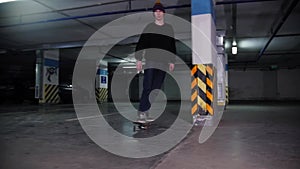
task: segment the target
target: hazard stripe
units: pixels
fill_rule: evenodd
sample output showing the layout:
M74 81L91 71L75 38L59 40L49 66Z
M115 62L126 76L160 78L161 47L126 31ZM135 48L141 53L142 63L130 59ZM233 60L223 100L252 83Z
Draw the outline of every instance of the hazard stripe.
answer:
M206 92L205 92L201 90L199 90L198 95L201 100L201 102L202 100L205 105L206 102ZM203 111L205 111L205 108L206 107L201 107L204 108Z
M206 101L207 105L206 104L207 113L211 115L215 114L214 113L213 107L213 103L214 97L213 98L214 88L213 82L214 80L214 76L213 65L211 64L207 64L206 67L207 76L206 77L206 83L207 87L206 92L206 99L207 97Z
M207 65L206 68L207 73L211 76L213 76L213 70L211 66L212 65Z
M96 91L96 97L98 102L106 101L108 96L108 89L104 88L97 88Z
M54 96L55 98L58 93L58 87L53 85L51 85L51 88L49 92L46 97L46 101L47 103L51 103L51 101L52 103Z
M198 94L197 90L196 92L195 90L191 97L191 100L194 101L195 101L196 98L197 100Z
M200 111L199 114L202 115L206 114L206 92L207 88L206 83L206 66L204 64L201 64L197 65L198 70L197 74L198 80L198 87L199 91L198 96L199 94L198 100L198 104L201 109L201 113Z
M212 103L213 99L213 95L208 91L207 90L206 95L210 102L211 101Z
M206 66L202 64L201 64L197 66L198 70L204 75L206 75Z
M194 66L191 71L191 76L194 76L197 71L197 67L195 66Z
M196 115L197 112L200 115L206 115L208 114L213 115L214 113L213 107L214 97L214 68L212 64L206 64L208 65L200 64L199 65L195 65L191 70L191 76L192 78L191 83L191 87L192 93L191 91L192 111L192 115Z
M210 80L212 79L206 78L206 82L207 86L211 88L212 90L213 86L213 82Z
M201 81L200 78L198 78L198 86L201 90L202 91L205 93L206 89L206 85L204 81L203 83L202 79Z
M59 92L58 94L59 90L58 85L54 85L46 84L44 86L44 98L39 101L42 103L59 103L60 101Z
M226 91L226 104L230 103L229 102L229 89L227 85L225 89Z
M49 103L58 103L54 101L57 99L58 95L58 86L54 85L56 86L52 85L51 93L50 91L47 99L46 97L46 102Z
M207 110L209 113L209 114L213 115L214 112L212 107L208 104L206 106Z
M206 66L202 64L198 64L200 65L196 65L191 69L191 73L192 79L191 84L192 94L191 92L192 109L192 113L193 115L200 114L198 115L205 113L206 111Z
M198 105L196 103L192 108L192 115L193 115L197 112L198 108Z
M197 83L197 78L194 78L191 85L191 89L194 89L196 87Z
M198 104L201 108L203 111L204 112L206 112L206 104L205 100L204 100L200 97L198 95Z
M196 66L194 66L191 70L191 100L192 104L191 113L193 116L197 114L198 110L198 106L199 107L197 103L199 101L197 100L198 94L198 88L197 83L198 85L198 80L196 74L197 76L197 71L198 71Z

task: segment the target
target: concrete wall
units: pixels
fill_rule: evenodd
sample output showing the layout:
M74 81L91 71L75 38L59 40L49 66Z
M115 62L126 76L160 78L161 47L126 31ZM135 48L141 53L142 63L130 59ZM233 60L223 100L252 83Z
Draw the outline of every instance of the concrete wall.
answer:
M292 70L283 70L271 71L249 70L246 71L232 70L229 71L229 99L232 100L300 100L300 90L298 89L300 86L300 69L296 69Z

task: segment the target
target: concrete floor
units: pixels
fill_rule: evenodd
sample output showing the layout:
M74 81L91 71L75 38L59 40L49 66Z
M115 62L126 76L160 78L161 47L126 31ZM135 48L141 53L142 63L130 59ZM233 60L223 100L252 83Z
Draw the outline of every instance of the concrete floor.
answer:
M197 143L201 127L194 127L185 139L175 148L164 154L148 158L134 159L121 157L110 153L104 150L94 143L85 133L76 119L76 115L72 105L58 105L38 106L33 105L13 106L0 106L0 168L7 169L96 169L125 169L129 168L140 169L164 169L168 168L177 169L281 169L300 169L300 122L300 107L299 103L281 103L264 103L232 104L228 106L216 131L208 141L202 144ZM132 131L132 125L129 121L121 120L122 122L114 123L120 119L110 102L102 105L110 111L107 119L115 129L122 128L123 134L133 137L138 135ZM161 121L157 122L152 129L146 132L140 130L138 137L144 137L163 132L172 121L176 114L164 114ZM175 103L167 108L167 110L175 109L179 106Z

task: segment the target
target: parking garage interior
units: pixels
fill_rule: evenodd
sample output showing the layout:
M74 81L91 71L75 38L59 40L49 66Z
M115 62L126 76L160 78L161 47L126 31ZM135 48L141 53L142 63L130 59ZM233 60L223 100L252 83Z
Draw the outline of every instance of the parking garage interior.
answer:
M83 92L81 100L89 100L90 94L102 113L101 117L117 132L134 140L129 143L134 146L138 139L154 138L170 131L179 116L189 122L191 127L177 143L165 152L146 157L126 157L102 147L87 131L82 120L94 118L93 114L88 112L91 108L89 101L82 103L87 111L84 117L78 114L73 94L75 89L74 74L79 58L89 38L110 23L126 16L149 12L150 20L154 0L92 0L84 1L72 0L64 1L35 0L17 1L0 3L0 60L0 168L10 169L19 168L29 169L42 168L59 168L124 169L128 168L149 169L171 168L185 169L204 168L208 169L257 168L278 168L298 169L300 165L299 125L300 97L300 78L300 27L299 23L300 5L297 0L286 1L282 0L211 0L213 6L216 32L222 34L224 41L224 49L223 54L227 56L227 64L223 66L227 73L228 100L222 106L222 115L217 125L210 125L210 120L206 115L200 124L191 122L191 100L183 100L183 94L173 75L176 74L182 80L186 78L182 72L185 67L177 60L174 74L168 74L162 87L167 104L161 106L162 101L152 107L158 110L164 107L163 112L148 130L133 131L133 122L124 116L120 109L126 114L135 115L142 89L143 73L136 72L134 54L139 35L127 37L112 46L109 38L97 42L97 49L103 57L104 66L99 61L95 67L95 78L103 69L106 77L97 81L104 80L107 88L104 98L96 98L94 93ZM59 100L55 103L43 102L37 92L37 76L40 52L55 51L58 55L58 68L57 93ZM177 55L190 70L194 67L193 51L188 45L193 39L190 28L176 35ZM173 15L188 22L192 22L192 14L193 0L161 0L166 9L166 13ZM217 127L212 135L204 142L199 143L199 137L204 129ZM121 86L129 88L116 88L112 91L113 76L122 76ZM126 141L116 139L108 145L117 147L127 146ZM116 100L113 96L112 92L124 94ZM237 46L237 54L232 54L232 46ZM107 53L103 53L109 44L111 47ZM177 126L176 131L184 130ZM117 70L122 66L122 72ZM157 148L163 150L163 146ZM234 40L237 44L233 45Z

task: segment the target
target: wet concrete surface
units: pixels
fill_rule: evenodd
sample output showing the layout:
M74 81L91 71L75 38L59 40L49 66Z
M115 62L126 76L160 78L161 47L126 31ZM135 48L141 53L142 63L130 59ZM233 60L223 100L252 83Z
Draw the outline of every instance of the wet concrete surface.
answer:
M1 108L0 118L0 122L1 129L0 133L1 143L1 160L0 168L7 169L19 168L28 169L40 168L46 169L50 168L77 169L122 168L126 169L127 168L149 168L161 157L159 156L145 159L133 159L120 157L110 153L102 149L91 140L85 133L76 119L76 113L75 115L73 105L51 105L46 106L32 106L20 108L10 107Z
M257 103L255 104L242 104L230 105L225 112L219 126L211 138L202 144L197 143L201 129L201 127L194 127L189 137L173 150L166 155L160 164L155 167L158 169L170 168L175 169L261 169L300 169L300 107L299 103L290 104L282 103Z
M139 159L121 157L113 154L101 148L91 140L82 128L77 118L73 105L16 105L0 106L0 143L1 147L0 162L1 160L0 168L11 169L17 168L30 169L39 168L48 169L52 168L75 169L86 168L95 169L120 168L124 169L129 168L135 168L139 169L150 168L158 162L164 154L148 158L137 158ZM175 103L167 107L167 109L148 130L143 130L136 132L133 131L133 123L120 115L112 103L102 103L99 106L103 115L107 121L116 131L133 138L143 138L152 137L164 132L172 123L177 118L178 104ZM132 113L136 116L136 110ZM135 107L138 105L135 103Z
M72 169L125 169L129 168L142 169L164 168L187 169L241 169L259 168L264 169L296 169L300 168L300 147L299 143L300 137L300 107L299 103L289 104L284 103L268 104L255 103L257 104L234 104L228 106L216 131L208 141L202 144L197 143L201 127L194 127L190 133L177 147L166 153L152 157L137 159L121 157L113 154L101 148L90 139L84 131L76 118L73 105L46 105L42 106L34 105L0 106L0 168L7 169L51 169L55 168ZM177 103L173 103L161 117L152 128L146 131L133 132L133 124L119 115L111 103L103 103L105 117L116 130L127 136L144 138L157 135L165 131L172 123L176 117Z

